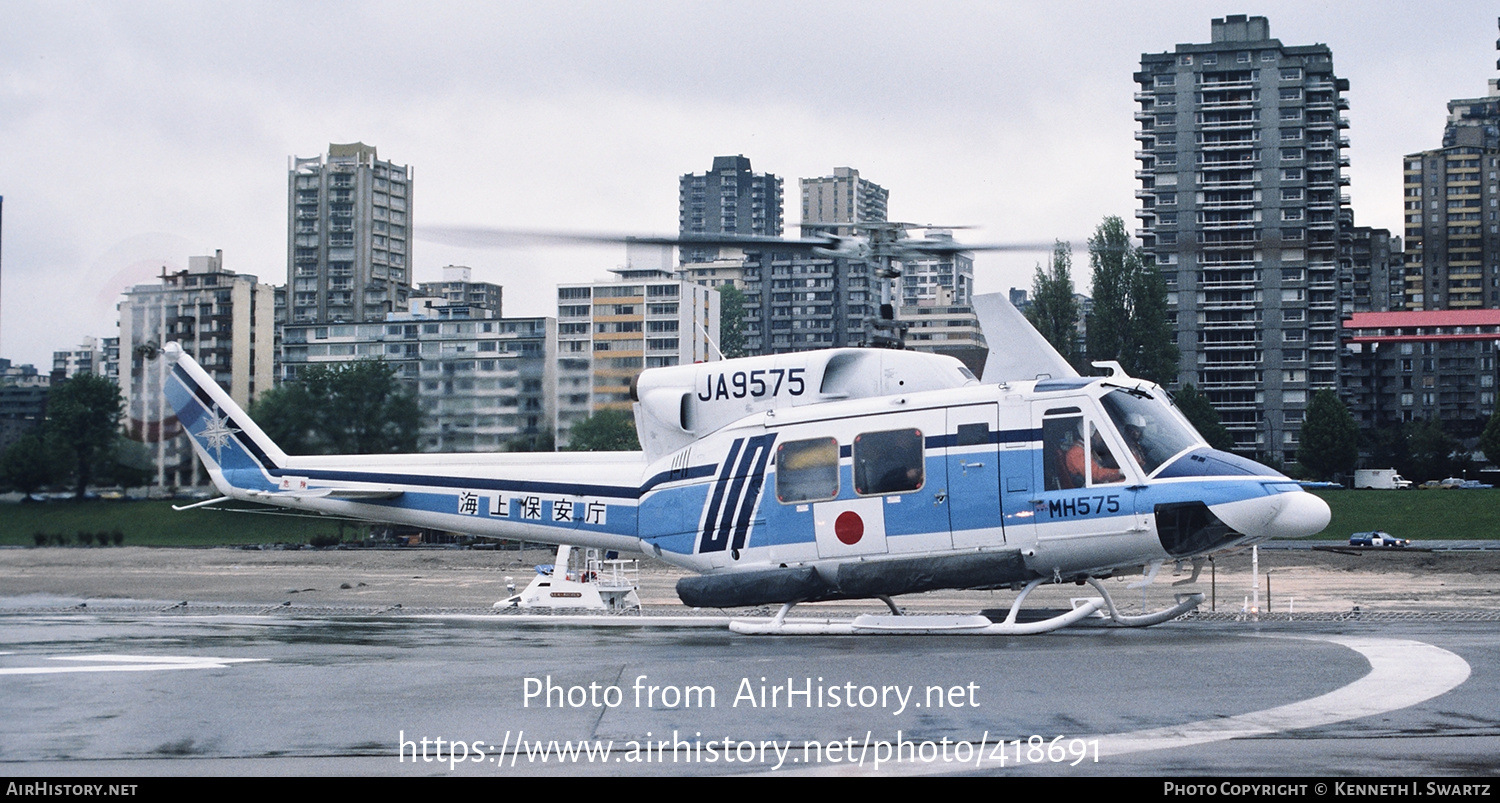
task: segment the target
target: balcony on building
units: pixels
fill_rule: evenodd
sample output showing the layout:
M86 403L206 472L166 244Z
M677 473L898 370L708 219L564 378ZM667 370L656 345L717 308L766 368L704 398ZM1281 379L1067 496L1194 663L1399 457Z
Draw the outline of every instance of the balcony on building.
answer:
M1212 276L1205 270L1203 277L1199 281L1199 287L1208 290L1253 290L1259 285L1260 279L1254 271L1226 271L1221 274L1217 272Z
M1225 92L1204 92L1198 105L1201 110L1245 110L1252 109L1259 103L1258 92L1253 91Z
M1197 125L1200 131L1232 131L1252 129L1260 124L1253 117L1248 116L1227 120L1206 121Z

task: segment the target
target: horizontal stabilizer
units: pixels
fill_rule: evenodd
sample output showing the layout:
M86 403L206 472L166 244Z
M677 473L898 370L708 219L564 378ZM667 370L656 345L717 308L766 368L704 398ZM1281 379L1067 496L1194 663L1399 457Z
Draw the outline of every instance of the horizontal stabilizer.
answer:
M251 491L247 493L252 497L271 498L320 498L358 500L376 500L393 499L401 496L405 491L398 489L364 488L316 488L300 491Z

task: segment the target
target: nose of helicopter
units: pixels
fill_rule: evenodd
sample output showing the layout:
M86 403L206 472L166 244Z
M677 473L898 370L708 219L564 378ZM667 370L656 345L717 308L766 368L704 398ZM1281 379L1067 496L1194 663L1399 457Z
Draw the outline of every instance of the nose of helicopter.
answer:
M1278 501L1281 506L1267 525L1266 529L1270 538L1300 538L1310 536L1320 532L1328 526L1331 518L1330 508L1324 500L1310 493L1304 492L1290 492L1278 494L1271 498Z
M1329 524L1331 512L1326 502L1314 495L1300 490L1272 494L1227 504L1212 506L1213 513L1234 531L1249 536L1258 541L1276 538L1302 538L1321 532Z

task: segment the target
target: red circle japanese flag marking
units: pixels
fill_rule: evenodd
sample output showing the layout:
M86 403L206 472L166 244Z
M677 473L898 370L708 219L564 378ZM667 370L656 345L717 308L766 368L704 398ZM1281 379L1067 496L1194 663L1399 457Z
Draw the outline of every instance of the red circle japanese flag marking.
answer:
M845 511L839 515L835 521L834 530L836 536L841 543L851 546L857 544L861 539L864 533L864 523L860 516L853 511Z

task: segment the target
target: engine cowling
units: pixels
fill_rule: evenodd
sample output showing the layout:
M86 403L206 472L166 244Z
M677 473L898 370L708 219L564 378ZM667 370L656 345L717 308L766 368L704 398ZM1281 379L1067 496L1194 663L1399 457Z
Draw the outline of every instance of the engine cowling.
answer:
M654 462L731 423L758 412L839 400L874 397L958 387L977 383L977 379L955 358L922 352L850 348L760 356L645 370L633 385L637 431L648 461Z

